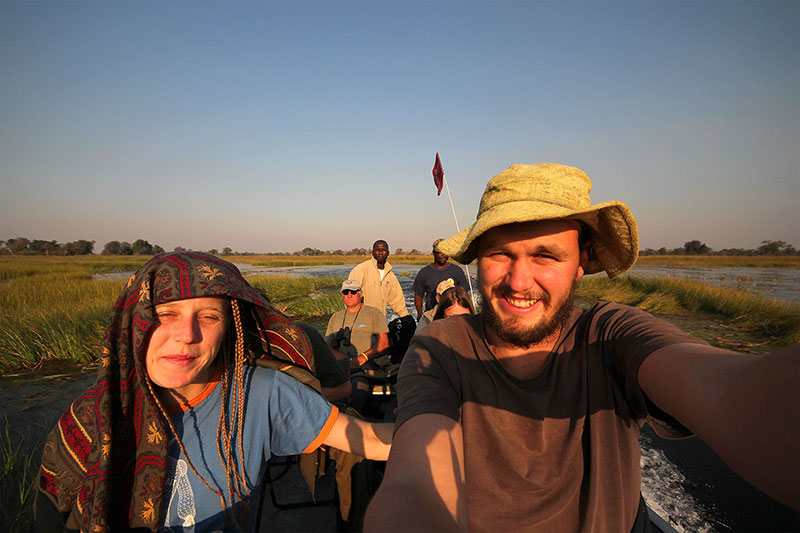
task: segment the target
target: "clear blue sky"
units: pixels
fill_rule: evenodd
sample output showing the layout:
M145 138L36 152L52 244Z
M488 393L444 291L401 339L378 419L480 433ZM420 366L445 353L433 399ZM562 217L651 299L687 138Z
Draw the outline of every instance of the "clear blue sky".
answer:
M98 253L107 241L144 239L164 247L250 251L293 251L309 246L325 249L367 247L377 238L387 239L391 247L428 249L432 240L455 232L447 194L437 197L430 173L436 151L440 152L462 229L473 221L486 181L513 163L559 162L583 168L593 180L592 201L624 200L638 218L642 247L676 247L697 238L713 248L757 247L764 238L800 245L800 5L799 1L429 2L174 2L0 1L0 240L18 236L60 241L95 240Z

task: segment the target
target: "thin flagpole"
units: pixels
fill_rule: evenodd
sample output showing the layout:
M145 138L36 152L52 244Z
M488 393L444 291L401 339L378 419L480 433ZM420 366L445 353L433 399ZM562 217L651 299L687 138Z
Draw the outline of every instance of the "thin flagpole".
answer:
M454 219L457 232L460 232L460 229L451 195L447 181L445 176L443 174L442 178L445 188L446 188L451 207L451 209ZM471 281L468 264L467 266L465 263L464 267L466 271L468 283L471 297L474 305L476 305L476 301Z

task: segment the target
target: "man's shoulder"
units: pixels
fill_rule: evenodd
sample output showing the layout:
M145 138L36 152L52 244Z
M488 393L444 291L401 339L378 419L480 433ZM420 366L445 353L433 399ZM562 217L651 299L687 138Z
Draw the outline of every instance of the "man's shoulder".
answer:
M330 324L335 318L340 317L345 313L346 313L346 309L342 309L333 313L330 318L328 322Z
M367 260L357 264L351 271L350 274L356 273L360 273L368 269L372 266L372 261L371 259L367 259Z
M609 301L604 301L600 300L585 308L576 307L577 311L577 320L581 321L594 320L600 318L607 318L626 316L638 316L655 318L649 313L641 309L625 304Z
M430 273L434 268L432 264L428 264L420 268L420 269L417 274L418 276L421 275L425 275Z
M364 304L363 304L361 312L366 316L373 318L378 316L382 321L386 321L385 320L383 313L376 307Z
M693 338L668 321L655 316L644 310L624 304L607 301L598 301L584 309L575 306L567 322L565 330L568 335L577 335L589 342L602 338L608 340L619 339L642 339L659 337L689 339Z

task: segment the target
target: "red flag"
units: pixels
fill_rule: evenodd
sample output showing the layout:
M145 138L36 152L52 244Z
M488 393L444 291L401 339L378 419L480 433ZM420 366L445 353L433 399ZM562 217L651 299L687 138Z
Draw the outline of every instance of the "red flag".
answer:
M439 154L437 151L435 163L432 171L433 175L434 183L437 188L437 196L440 196L443 186L444 173Z

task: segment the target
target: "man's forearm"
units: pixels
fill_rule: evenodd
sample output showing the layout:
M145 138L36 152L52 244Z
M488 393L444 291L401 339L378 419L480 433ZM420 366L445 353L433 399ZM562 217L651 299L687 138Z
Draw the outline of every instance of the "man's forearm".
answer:
M392 442L393 424L373 423L340 413L334 425L324 443L329 446L374 460L385 461L388 457Z
M424 414L411 418L398 429L383 480L368 509L365 520L365 531L457 531L466 530L467 518L464 495L463 441L460 424L442 415Z
M364 532L394 532L403 533L411 531L457 532L466 531L465 527L461 527L438 495L432 495L420 490L419 486L410 480L396 480L388 483L384 480L369 504L364 521Z
M794 509L800 507L800 465L798 461L800 442L800 423L798 416L800 401L800 349L796 345L762 355L734 353L702 345L683 344L664 347L654 352L644 361L639 371L639 381L643 390L654 403L677 419L700 437L738 474L761 490Z
M415 294L414 298L414 302L415 308L417 312L417 319L419 320L423 313L423 302L424 304L423 298L421 295L417 295Z

